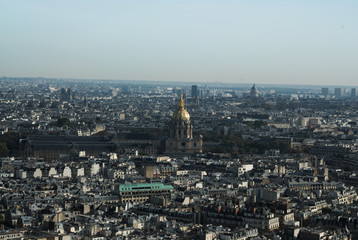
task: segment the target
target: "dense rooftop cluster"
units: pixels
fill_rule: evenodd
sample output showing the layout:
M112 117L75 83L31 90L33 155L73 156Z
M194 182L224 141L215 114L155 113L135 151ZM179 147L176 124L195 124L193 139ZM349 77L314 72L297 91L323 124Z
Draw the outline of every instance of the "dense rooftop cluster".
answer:
M110 82L97 82L36 79L2 79L0 90L0 201L0 239L231 239L358 239L357 176L358 101L356 97L340 93L339 97L317 89L289 89L248 86L234 89L203 86L198 87L165 85L151 85ZM203 153L166 153L163 145L168 137L168 124L177 107L181 95L193 126L193 133L203 138Z

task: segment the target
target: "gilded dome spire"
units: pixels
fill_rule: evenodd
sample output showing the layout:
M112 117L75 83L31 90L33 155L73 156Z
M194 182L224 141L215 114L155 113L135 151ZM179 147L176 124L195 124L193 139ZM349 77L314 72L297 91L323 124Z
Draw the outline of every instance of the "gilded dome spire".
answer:
M184 102L182 92L181 95L179 103L179 109L184 109Z
M173 119L177 121L190 121L190 116L188 112L184 109L184 100L182 95L181 93L181 97L179 103L178 108L173 114Z

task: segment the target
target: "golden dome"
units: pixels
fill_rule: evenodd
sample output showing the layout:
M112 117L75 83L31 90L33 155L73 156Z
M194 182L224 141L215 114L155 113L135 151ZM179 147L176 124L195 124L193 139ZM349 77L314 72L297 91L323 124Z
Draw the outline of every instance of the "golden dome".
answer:
M189 121L190 119L190 114L184 109L178 109L178 110L174 112L173 117L174 120L182 120Z
M184 101L181 95L181 98L179 102L179 106L177 110L173 113L173 119L176 120L180 120L178 121L182 120L189 121L190 119L190 115L184 108Z

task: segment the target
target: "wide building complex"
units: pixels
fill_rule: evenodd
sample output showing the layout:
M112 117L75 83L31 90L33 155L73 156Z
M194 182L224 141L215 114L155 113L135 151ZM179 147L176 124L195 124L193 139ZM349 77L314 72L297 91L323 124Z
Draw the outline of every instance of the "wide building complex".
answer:
M115 191L119 194L121 203L141 203L145 202L151 197L159 197L170 198L171 194L173 193L174 189L172 185L165 185L162 183L142 183L138 184L122 184L117 187L116 187Z

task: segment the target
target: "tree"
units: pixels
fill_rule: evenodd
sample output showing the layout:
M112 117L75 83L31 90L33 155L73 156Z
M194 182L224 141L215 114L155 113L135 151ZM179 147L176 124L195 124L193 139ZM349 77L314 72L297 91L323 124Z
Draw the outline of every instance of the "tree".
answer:
M267 126L267 122L262 120L257 120L255 121L254 121L253 125L255 128L259 128L263 126Z
M102 119L100 117L96 117L95 121L97 124L102 123Z
M0 145L0 157L4 157L8 156L8 150L7 146L5 142L1 142Z
M70 126L70 120L68 118L64 117L63 118L59 118L57 121L57 126L60 127L66 126Z

